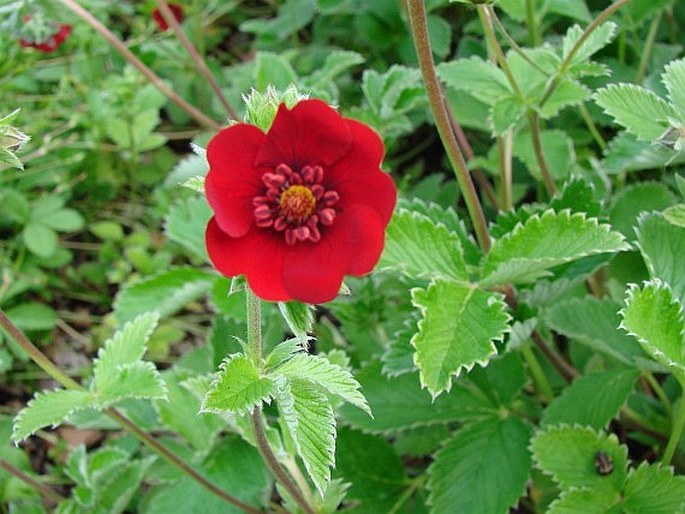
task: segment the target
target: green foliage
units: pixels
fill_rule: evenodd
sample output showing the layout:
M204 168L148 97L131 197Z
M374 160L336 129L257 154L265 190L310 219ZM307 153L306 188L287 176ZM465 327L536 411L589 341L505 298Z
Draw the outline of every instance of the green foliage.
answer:
M204 230L211 215L211 211L204 197L192 197L175 205L169 212L165 220L165 233L169 239L182 245L196 256L207 262L208 258L205 247Z

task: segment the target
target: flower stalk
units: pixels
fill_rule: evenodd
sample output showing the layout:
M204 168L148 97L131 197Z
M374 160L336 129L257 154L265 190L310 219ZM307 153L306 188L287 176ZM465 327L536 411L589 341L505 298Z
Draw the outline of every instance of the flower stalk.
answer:
M464 158L455 135L450 125L449 118L445 106L442 91L438 80L429 39L424 0L407 0L407 7L412 35L429 100L431 108L440 137L454 171L461 190L480 245L485 253L489 251L491 243L486 221L483 210Z

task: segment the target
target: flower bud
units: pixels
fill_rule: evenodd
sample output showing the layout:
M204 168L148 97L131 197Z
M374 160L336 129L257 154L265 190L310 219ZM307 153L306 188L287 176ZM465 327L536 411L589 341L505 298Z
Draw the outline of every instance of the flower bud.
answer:
M265 132L269 130L278 110L279 106L283 103L290 109L300 101L308 98L308 95L300 93L295 86L291 85L284 91L278 91L272 86L268 86L265 92L260 92L253 89L248 96L242 96L246 106L245 122L255 125Z

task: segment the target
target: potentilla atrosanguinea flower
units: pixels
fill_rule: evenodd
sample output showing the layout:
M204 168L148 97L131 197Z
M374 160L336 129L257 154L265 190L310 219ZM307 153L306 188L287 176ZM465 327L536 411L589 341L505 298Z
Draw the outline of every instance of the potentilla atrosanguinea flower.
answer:
M58 25L58 28L56 32L43 41L30 41L24 38L20 38L19 42L22 47L35 49L45 53L51 53L57 50L67 38L70 34L72 30L71 26L67 24Z
M162 31L166 31L169 29L169 25L159 9L155 8L152 12L152 16L154 20ZM168 5L174 16L176 20L180 23L184 20L184 12L182 6L178 4L173 3L169 3Z
M207 199L215 214L206 229L206 242L209 256L216 268L226 276L245 275L249 285L258 297L271 301L296 300L309 303L325 303L337 295L345 275L361 276L371 271L379 259L383 248L385 232L396 202L396 189L390 177L379 169L385 150L380 137L364 124L342 116L335 110L320 100L302 100L290 110L282 103L267 134L254 125L241 123L222 130L208 143L207 154L210 168L205 185Z

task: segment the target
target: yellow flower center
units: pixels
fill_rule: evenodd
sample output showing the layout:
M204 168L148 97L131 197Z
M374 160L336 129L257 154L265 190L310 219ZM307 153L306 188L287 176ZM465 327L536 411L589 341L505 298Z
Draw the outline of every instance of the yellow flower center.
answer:
M291 185L281 194L279 204L281 213L289 222L302 222L306 220L314 213L316 206L316 199L309 187L302 185Z

